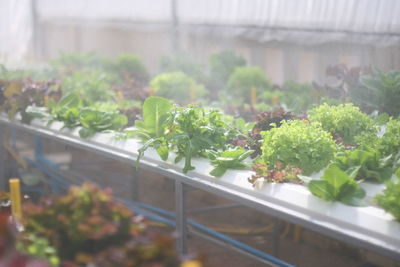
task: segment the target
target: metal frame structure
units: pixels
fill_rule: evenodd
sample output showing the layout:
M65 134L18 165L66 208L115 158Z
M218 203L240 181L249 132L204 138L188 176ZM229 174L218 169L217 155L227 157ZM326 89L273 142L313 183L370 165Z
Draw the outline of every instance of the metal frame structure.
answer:
M140 168L159 174L174 180L175 184L176 216L176 228L179 235L177 242L178 252L185 253L187 248L187 228L186 193L187 187L193 187L222 197L286 221L297 224L303 227L341 241L385 255L396 260L400 260L400 224L393 222L390 216L381 216L380 209L369 207L365 210L357 210L353 212L354 207L341 206L341 204L326 204L311 196L305 199L312 204L319 205L320 210L331 209L324 212L297 208L293 202L288 204L283 199L278 199L279 193L268 197L267 193L274 189L268 188L264 191L256 190L251 187L243 188L233 183L240 178L240 173L230 179L228 183L222 179L214 179L205 174L206 168L199 172L192 172L184 175L180 170L180 166L175 166L167 162L163 162L150 152L140 163ZM0 143L4 137L1 127L9 127L24 131L34 135L41 136L61 142L68 145L107 156L117 160L125 162L134 166L137 154L136 149L132 151L132 146L127 147L117 141L111 141L110 137L103 134L99 134L88 140L81 139L77 134L77 129L71 131L65 130L60 131L60 125L53 125L49 127L42 122L35 122L31 125L27 125L0 117ZM382 233L374 232L377 228L371 224L371 229L366 229L365 225L357 225L357 217L368 219L371 212L378 212L378 217L374 216L370 218L376 220L375 224L384 222L387 232ZM2 170L4 166L4 153L0 153L0 181L4 186L5 178ZM134 190L137 190L137 182L138 172L133 173L133 182ZM336 218L335 215L342 211L344 218ZM282 186L276 190L282 190ZM304 201L300 198L298 202ZM352 218L347 216L357 216Z

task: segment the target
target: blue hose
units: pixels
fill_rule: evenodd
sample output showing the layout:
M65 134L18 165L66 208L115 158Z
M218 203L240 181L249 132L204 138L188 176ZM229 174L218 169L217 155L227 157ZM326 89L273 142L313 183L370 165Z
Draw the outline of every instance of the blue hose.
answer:
M217 238L220 240L224 241L233 245L236 247L240 248L249 253L257 256L265 260L275 264L279 266L286 267L295 267L292 265L272 256L245 244L218 232L210 229L201 224L195 222L191 220L187 220L187 224L199 230ZM129 200L125 201L125 203L131 206L138 206L170 218L175 218L175 213L171 212L142 203ZM176 222L172 222L174 227ZM144 213L143 216L147 217ZM127 203L132 203L130 205ZM137 213L141 214L140 212Z

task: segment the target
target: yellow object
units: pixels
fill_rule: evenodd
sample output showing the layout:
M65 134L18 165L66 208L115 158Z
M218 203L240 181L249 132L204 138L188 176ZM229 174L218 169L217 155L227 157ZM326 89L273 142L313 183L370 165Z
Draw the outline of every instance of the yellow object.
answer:
M193 260L191 261L187 261L182 263L181 266L182 267L200 267L203 265L198 261Z
M279 97L277 96L272 96L271 99L271 105L273 106L277 106L279 103Z
M285 227L280 237L283 238L285 238L289 233L291 226L291 224L287 222L285 222Z
M155 93L154 88L150 87L149 90L149 91L148 95L151 96L155 96Z
M295 225L294 232L294 242L298 243L299 242L301 241L301 233L302 229L299 225Z
M123 102L124 98L123 94L121 90L118 90L117 95L117 103L120 104Z
M44 106L47 107L48 107L49 96L47 95L45 95L44 98Z
M189 91L190 95L190 99L192 103L195 102L196 95L195 88L191 87L190 87Z
M257 89L253 87L251 90L251 105L254 106L256 105L257 101Z
M20 184L20 180L16 178L13 178L9 180L10 192L11 198L11 202L12 216L13 214L15 220L17 221L21 219L22 215L21 206L21 199Z

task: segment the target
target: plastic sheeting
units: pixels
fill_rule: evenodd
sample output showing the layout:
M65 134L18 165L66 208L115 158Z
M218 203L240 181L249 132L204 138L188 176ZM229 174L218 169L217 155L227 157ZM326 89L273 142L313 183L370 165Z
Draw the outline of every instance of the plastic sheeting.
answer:
M278 41L284 41L303 44L316 44L332 42L359 43L387 46L400 43L400 1L396 0L204 0L200 1L194 0L180 0L178 6L178 14L180 22L184 25L198 26L192 29L203 34L223 35L227 37L241 37L259 42Z
M357 43L381 45L392 45L400 42L400 1L396 0L200 0L175 0L177 4L177 17L181 27L186 28L194 33L203 34L213 34L219 36L243 38L260 42L277 41L286 41L303 44L316 44L336 41L350 43ZM38 9L40 17L44 20L65 18L70 19L120 21L129 21L149 23L170 23L172 19L171 10L172 0L115 0L74 0L64 1L60 6L60 2L51 0L38 0Z
M29 51L31 44L33 31L32 16L31 0L0 0L0 60L6 61L10 61L14 63L19 61L26 57Z

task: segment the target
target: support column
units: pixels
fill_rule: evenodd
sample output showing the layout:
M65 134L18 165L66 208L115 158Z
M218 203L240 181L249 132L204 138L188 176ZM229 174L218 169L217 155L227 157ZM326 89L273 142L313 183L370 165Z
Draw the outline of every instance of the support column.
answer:
M131 184L131 197L133 201L139 201L139 189L138 191L139 183L139 172L141 171L134 166L133 165L133 170Z
M178 253L184 256L187 252L187 224L186 201L186 187L181 181L175 180L175 199L176 221L176 230L178 234L177 240L176 244Z

